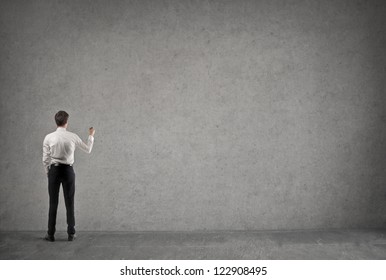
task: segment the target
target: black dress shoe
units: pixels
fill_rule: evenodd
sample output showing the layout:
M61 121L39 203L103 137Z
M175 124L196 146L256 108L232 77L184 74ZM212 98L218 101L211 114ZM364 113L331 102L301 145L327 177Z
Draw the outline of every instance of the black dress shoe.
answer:
M68 234L68 241L74 241L76 238L76 234Z
M45 238L43 238L47 241L54 242L55 240L55 239L54 235L52 235L46 234Z

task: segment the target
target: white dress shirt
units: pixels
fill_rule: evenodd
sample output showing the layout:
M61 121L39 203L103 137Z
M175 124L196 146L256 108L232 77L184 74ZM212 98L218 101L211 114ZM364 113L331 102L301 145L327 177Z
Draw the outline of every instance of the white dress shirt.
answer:
M63 127L58 127L56 131L51 133L46 136L43 142L43 164L47 173L51 164L59 163L72 165L74 162L74 152L76 147L78 147L85 152L90 153L92 149L94 141L94 136L89 135L87 142L87 144L83 142L79 136L74 133L68 131Z

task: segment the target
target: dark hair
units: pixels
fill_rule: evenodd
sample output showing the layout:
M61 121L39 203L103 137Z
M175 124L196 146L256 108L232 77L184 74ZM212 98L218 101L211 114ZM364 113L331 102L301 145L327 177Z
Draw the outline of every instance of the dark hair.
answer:
M66 124L68 120L69 115L68 114L68 113L64 111L60 111L55 114L55 121L57 125L58 126L62 126Z

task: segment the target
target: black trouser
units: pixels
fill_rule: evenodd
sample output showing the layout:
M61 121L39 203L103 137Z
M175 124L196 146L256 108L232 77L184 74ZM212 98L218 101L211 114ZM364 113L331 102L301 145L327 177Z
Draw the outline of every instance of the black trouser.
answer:
M56 221L57 211L59 199L59 194L60 184L62 184L65 202L67 218L67 226L68 224L67 233L70 234L75 234L75 228L74 205L75 183L75 174L72 166L66 165L62 165L56 166L52 165L48 173L48 189L50 201L49 206L48 235L54 235L56 230Z

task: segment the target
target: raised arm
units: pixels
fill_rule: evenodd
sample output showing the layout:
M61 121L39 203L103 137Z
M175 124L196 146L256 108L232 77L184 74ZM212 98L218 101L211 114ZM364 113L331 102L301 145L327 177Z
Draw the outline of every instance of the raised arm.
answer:
M87 143L84 143L78 136L77 138L76 145L82 150L87 153L91 153L92 147L93 147L94 139L95 130L92 126L89 130L89 135L87 141Z

